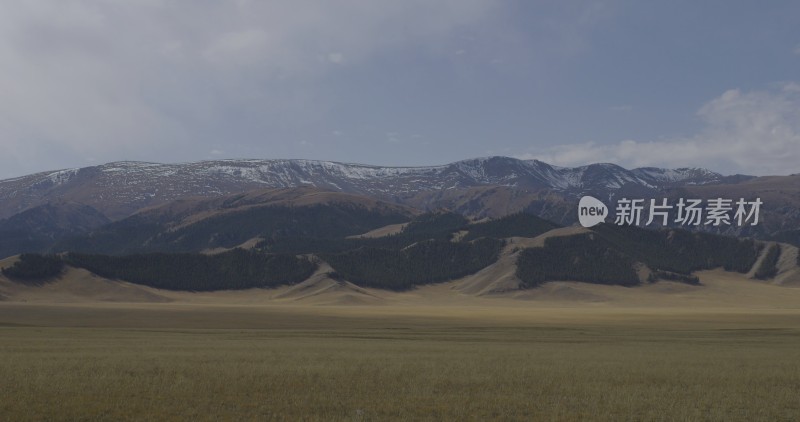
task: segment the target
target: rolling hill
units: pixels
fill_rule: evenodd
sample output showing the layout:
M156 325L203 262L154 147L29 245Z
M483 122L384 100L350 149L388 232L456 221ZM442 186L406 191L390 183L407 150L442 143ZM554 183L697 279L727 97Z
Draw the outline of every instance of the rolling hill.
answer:
M168 243L149 239L137 245L136 253L107 254L113 244L101 252L85 253L72 251L56 256L23 255L2 273L20 283L46 284L63 273L61 262L69 269L81 268L101 277L167 290L208 291L312 285L309 289L338 290L357 287L396 291L410 291L429 284L457 281L454 291L462 294L482 296L539 288L552 282L577 281L592 284L638 287L663 281L698 286L704 283L695 273L720 268L756 280L777 284L794 285L800 282L800 260L797 248L790 245L672 229L650 230L629 226L602 224L590 229L557 226L530 214L515 214L494 220L470 222L458 214L443 212L410 216L402 229L383 236L360 237L350 234L356 227L346 225L314 232L321 214L339 215L341 208L314 203L304 206L315 211L304 221L300 206L292 212L304 229L286 232L252 245L250 249L235 248L208 255L199 248L210 246L205 242L196 243L188 252L162 251ZM161 217L161 230L175 229L175 241L188 238L209 240L208 224L222 217L224 224L261 229L268 226L243 224L253 218L249 211L256 210L271 218L281 215L280 208L253 204L242 198L246 211L230 212L204 206L197 208L206 218L196 219L183 206L168 212L147 211ZM122 232L105 238L129 245ZM145 232L130 220L128 234ZM319 268L330 268L322 274Z

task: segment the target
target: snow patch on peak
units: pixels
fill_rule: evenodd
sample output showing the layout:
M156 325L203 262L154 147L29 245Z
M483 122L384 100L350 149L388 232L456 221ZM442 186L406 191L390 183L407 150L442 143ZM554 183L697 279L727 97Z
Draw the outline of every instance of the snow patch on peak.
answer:
M645 179L649 179L651 182L662 183L680 183L703 184L713 183L721 180L722 175L704 168L686 168L668 169L649 167L633 169L633 173Z
M76 168L71 169L67 169L54 172L50 173L47 177L54 185L60 185L66 183L70 180L77 174L80 169Z

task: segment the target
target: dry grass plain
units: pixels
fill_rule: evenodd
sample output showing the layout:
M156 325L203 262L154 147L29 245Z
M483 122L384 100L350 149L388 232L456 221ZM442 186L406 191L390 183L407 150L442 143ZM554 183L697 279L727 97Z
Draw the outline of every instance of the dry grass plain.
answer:
M799 420L800 411L800 309L582 306L503 306L485 302L483 306L321 306L282 304L238 306L184 303L84 303L62 304L0 302L0 420L376 420L743 420Z
M689 286L667 282L632 288L557 282L532 290L480 295L499 273L394 293L358 288L319 277L303 285L279 289L202 293L168 292L99 278L72 268L62 279L42 286L22 286L0 277L0 421L235 420L373 421L400 420L579 420L639 420L800 421L800 289L749 280L742 276L716 271L699 273L704 286Z

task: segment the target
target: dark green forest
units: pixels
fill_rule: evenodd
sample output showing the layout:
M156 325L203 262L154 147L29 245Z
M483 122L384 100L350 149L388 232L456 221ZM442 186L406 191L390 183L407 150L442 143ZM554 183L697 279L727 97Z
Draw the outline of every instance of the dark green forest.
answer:
M496 261L504 242L498 239L482 238L472 242L455 242L433 239L420 242L399 250L368 247L364 247L343 253L323 255L322 259L329 263L341 277L361 286L395 290L406 290L418 285L440 282L465 276L476 272Z
M170 231L164 221L154 220L145 215L137 215L108 225L88 235L65 239L54 246L54 250L118 255L151 252L195 252L215 248L232 248L256 237L268 239L295 238L341 238L366 232L384 226L408 221L408 216L398 213L385 213L350 204L333 203L299 207L285 206L256 207L242 211L225 213Z
M329 263L339 277L361 286L404 291L418 285L446 281L472 274L495 262L508 236L535 237L558 226L531 214L518 213L494 220L472 223L460 215L448 212L435 212L416 216L409 221L406 215L381 213L346 204L327 204L304 207L260 207L212 217L176 230L165 230L166 221L139 215L106 226L90 235L61 244L69 253L63 256L27 254L14 266L3 271L8 276L18 280L45 279L59 273L65 264L86 269L101 276L165 289L199 291L269 287L298 283L311 275L318 266L315 256ZM650 280L671 280L692 284L700 283L693 271L722 267L729 271L748 272L764 246L756 241L674 229L650 230L636 227L601 224L585 234L547 239L543 247L524 250L519 254L517 274L525 287L534 287L551 280L569 280L593 283L633 286L641 282L634 266L638 261L651 269ZM409 223L397 234L376 238L351 237L379 227L405 221ZM774 276L781 249L772 247L756 273L765 279ZM214 247L231 247L257 236L265 238L252 250L235 249L216 255L198 254L201 250Z
M443 212L423 214L412 219L400 233L376 238L349 238L342 236L335 237L329 236L275 236L259 243L256 247L271 253L311 254L309 253L326 254L340 253L364 247L398 250L421 241L430 239L447 240L452 238L453 233L467 226L469 220L458 214Z
M681 274L668 271L659 270L655 270L651 272L648 278L648 282L655 282L659 280L664 280L675 281L684 283L692 285L699 285L700 281L698 277L693 275Z
M21 254L19 258L12 266L2 269L2 274L16 281L28 284L37 284L44 280L51 279L60 275L64 268L64 263L61 258L55 255L43 255L32 253Z
M170 253L137 254L125 256L117 256L71 253L66 256L65 261L70 265L85 269L100 276L169 290L204 291L273 287L301 282L309 277L317 269L317 264L308 258L284 255L267 255L254 251L235 249L228 252L214 255Z
M546 239L544 247L526 249L520 253L518 260L517 275L526 287L536 287L548 281L560 280L565 281L578 281L599 284L633 286L638 284L639 280L634 268L634 260L628 255L614 248L612 244L596 234L587 234L564 237L553 237Z
M22 251L31 252L44 252L48 250L52 244L53 239L27 230L21 230L7 229L0 227L0 257L14 256Z
M593 231L605 239L617 249L632 257L636 261L643 262L653 269L668 271L681 274L688 274L694 271L723 267L726 271L747 272L752 268L763 246L751 239L744 239L677 229L650 230L631 226L622 226L607 224L601 224L594 227Z
M593 228L592 233L576 236L548 238L543 248L534 248L523 251L519 256L517 274L526 286L530 287L539 285L547 281L560 280L580 281L593 283L632 286L640 283L633 266L637 262L645 263L652 271L651 280L664 279L699 285L699 279L690 274L695 271L723 267L726 271L748 272L755 263L763 246L750 239L742 239L675 229L649 230L637 227L602 224Z
M465 227L464 230L468 230L468 234L464 238L464 240L473 240L482 237L507 238L512 237L534 237L561 226L528 213L516 213L505 217L475 224Z
M794 229L792 230L786 230L777 232L772 235L769 239L770 240L787 243L791 244L795 246L800 247L800 229ZM800 265L800 256L798 259L798 265Z
M418 216L410 221L408 225L403 229L402 234L410 238L420 239L422 238L449 239L451 234L465 228L469 222L463 215L450 212L436 212L432 213L428 213Z
M450 240L456 232L468 231L462 240L469 241L484 237L500 239L514 236L535 237L557 227L555 224L531 214L520 213L489 221L471 224L462 215L446 212L424 214L416 217L399 233L377 238L348 238L291 237L275 238L263 241L257 246L268 252L275 253L307 254L312 253L332 254L345 252L363 247L394 250L401 249L418 242L431 239L442 240Z

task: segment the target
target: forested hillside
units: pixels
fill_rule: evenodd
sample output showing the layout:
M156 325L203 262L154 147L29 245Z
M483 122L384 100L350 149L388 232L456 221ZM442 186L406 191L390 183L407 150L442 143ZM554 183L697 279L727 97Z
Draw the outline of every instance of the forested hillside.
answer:
M559 280L580 281L593 283L632 286L641 282L633 264L642 263L652 270L651 279L661 278L695 284L699 281L690 275L694 271L721 267L728 271L747 272L753 267L763 247L751 239L743 239L671 229L659 230L648 230L636 227L602 224L593 228L591 233L565 237L547 238L543 248L527 249L521 253L518 262L517 275L527 287L537 286L547 281ZM771 250L762 266L765 275L770 278L777 258Z
M215 255L191 254L175 254L159 253L122 256L94 255L74 253L67 254L65 262L75 267L84 268L100 276L168 290L204 291L275 287L281 285L298 283L309 277L318 265L308 258L283 255L265 255L258 252L236 249L229 252Z
M164 289L200 291L268 287L298 283L311 276L321 259L333 268L332 278L346 280L360 286L403 291L420 285L456 279L475 273L497 262L506 239L517 237L534 238L558 226L531 214L520 213L473 224L462 215L442 210L414 216L389 207L380 210L353 203L330 202L305 205L252 205L253 198L236 197L220 203L224 211L207 213L208 206L188 213L186 203L164 211L145 213L116 222L92 233L60 244L66 255L24 255L16 265L3 271L7 276L21 280L39 280L56 275L65 264L86 269L101 276ZM542 246L521 250L515 261L507 261L525 288L533 288L549 281L560 280L627 286L663 279L699 284L692 272L719 267L744 274L752 269L763 248L763 242L673 229L652 230L603 223L584 233L546 237ZM782 248L773 245L755 271L756 278L774 278ZM397 222L406 224L400 232L382 237L356 236ZM263 239L249 251L234 247L254 238ZM231 250L211 256L199 252L214 248Z
M559 280L566 281L578 281L601 284L632 286L638 284L639 280L633 267L635 262L631 256L613 247L611 243L593 234L583 234L572 236L547 238L543 248L530 248L523 251L518 258L517 275L526 287L534 287L549 281Z
M361 286L395 290L406 290L415 286L454 279L474 273L496 261L503 242L497 239L482 238L471 242L452 242L445 240L429 240L420 242L399 250L369 247L365 247L341 253L322 255L324 259L345 279Z
M343 252L364 247L383 249L401 249L418 242L429 239L444 240L453 240L455 233L467 232L460 240L469 241L484 237L488 238L501 239L514 236L535 237L557 227L555 224L531 214L521 213L510 215L499 219L470 224L463 216L449 212L433 212L414 217L400 233L376 238L345 238L293 236L280 237L264 240L257 246L271 253L292 253L296 254L319 253L330 254Z
M37 284L47 280L53 279L61 274L64 268L64 262L60 257L53 255L43 255L32 253L27 254L22 254L16 262L12 266L2 269L2 274L18 282L26 284Z
M337 238L358 234L383 226L408 221L409 216L401 213L383 213L353 204L333 204L303 206L276 206L252 207L240 211L223 213L172 229L167 222L152 219L145 215L137 215L106 226L86 236L75 237L56 244L53 250L91 253L120 254L155 252L198 252L206 249L221 248L232 248L254 238L273 239L308 237L316 239Z

